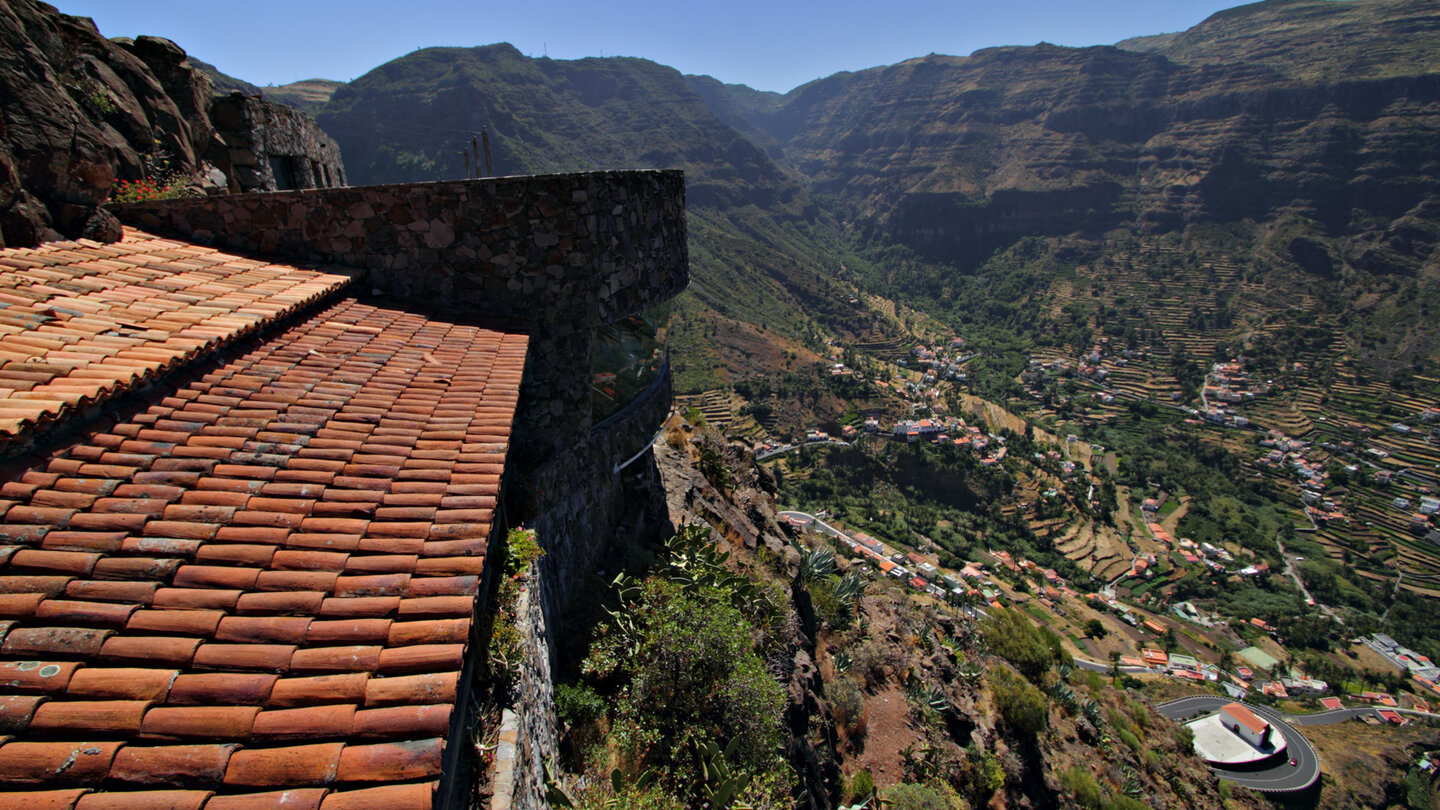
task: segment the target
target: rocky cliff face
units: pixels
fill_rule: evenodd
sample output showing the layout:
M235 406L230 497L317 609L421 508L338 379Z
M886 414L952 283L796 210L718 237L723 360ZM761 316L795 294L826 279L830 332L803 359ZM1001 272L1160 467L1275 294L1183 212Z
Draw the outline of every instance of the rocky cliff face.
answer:
M1424 60L1333 78L1315 71L1289 75L1267 61L1183 64L1164 55L1107 48L1070 49L1042 46L984 51L967 58L932 56L874 70L832 77L792 91L777 113L756 114L751 120L781 143L787 159L811 180L814 192L839 195L849 220L878 222L893 238L950 261L969 266L1020 236L1096 233L1130 222L1142 230L1173 230L1198 222L1271 219L1285 212L1311 220L1325 235L1357 239L1356 261L1377 272L1413 272L1429 257L1435 243L1424 239L1397 245L1388 232L1394 220L1430 210L1440 176L1435 133L1440 125L1440 81ZM1176 58L1192 53L1199 34L1188 34ZM1421 26L1406 41L1440 39Z
M99 209L117 179L137 179L145 172L145 155L169 155L171 169L198 180L203 170L203 157L215 137L207 115L213 88L208 78L191 68L182 49L165 39L143 37L136 40L106 40L88 19L59 14L54 8L34 0L10 0L0 6L0 174L0 244L7 246L31 245L63 237L118 238L118 222Z

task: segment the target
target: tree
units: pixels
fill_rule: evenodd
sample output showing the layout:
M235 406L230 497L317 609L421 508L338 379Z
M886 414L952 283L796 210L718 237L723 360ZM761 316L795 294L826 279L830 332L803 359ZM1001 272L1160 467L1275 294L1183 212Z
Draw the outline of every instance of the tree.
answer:
M1112 683L1116 678L1117 680L1120 673L1119 666L1119 662L1122 654L1117 650L1112 650L1109 655L1111 663L1111 671Z
M1100 620L1096 618L1091 618L1086 622L1084 632L1087 637L1097 639L1103 639L1108 635L1108 631Z
M1013 664L1024 675L1032 681L1038 681L1054 662L1066 657L1058 639L1054 634L1036 627L1018 611L1001 609L994 611L981 623L981 629L992 651Z
M612 613L612 624L591 650L581 669L599 680L599 690L612 700L612 730L627 769L649 766L666 773L667 786L674 791L693 790L702 783L694 757L697 747L720 741L737 741L734 766L755 775L776 769L783 738L781 724L785 692L770 675L756 649L751 620L737 607L732 590L692 578L684 583L653 576L643 582L622 587L620 608Z

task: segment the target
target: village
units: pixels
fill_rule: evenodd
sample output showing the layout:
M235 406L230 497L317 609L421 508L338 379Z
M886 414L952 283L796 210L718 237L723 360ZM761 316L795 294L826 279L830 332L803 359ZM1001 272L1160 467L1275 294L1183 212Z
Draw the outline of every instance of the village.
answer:
M1440 669L1428 657L1408 649L1381 633L1354 641L1374 651L1410 678L1410 691L1397 695L1382 691L1349 688L1310 676L1276 657L1275 629L1256 617L1247 621L1247 632L1260 631L1268 642L1249 646L1211 662L1205 652L1183 651L1179 638L1195 639L1195 634L1181 630L1169 619L1100 592L1080 593L1055 571L1003 550L986 551L987 562L970 562L957 572L940 567L933 556L895 548L863 532L839 528L820 517L784 511L783 520L795 533L812 532L830 537L868 575L893 580L917 592L958 606L977 619L987 615L986 610L1021 609L1034 616L1033 602L1060 619L1089 623L1091 634L1103 636L1113 631L1097 631L1093 623L1100 617L1122 622L1132 628L1135 649L1131 655L1113 649L1105 661L1083 657L1090 650L1076 643L1073 652L1077 665L1094 671L1170 678L1221 691L1233 700L1257 700L1326 712L1350 708L1375 708L1374 713L1356 715L1362 721L1407 726L1413 714L1432 714L1432 700L1440 700ZM1225 629L1225 621L1202 616L1190 605L1181 603L1172 610L1175 618L1209 629Z
M1433 475L1439 459L1440 411L1428 404L1365 430L1325 412L1325 402L1305 421L1292 414L1296 378L1310 372L1306 363L1290 363L1278 379L1258 374L1241 354L1203 364L1186 391L1164 373L1165 354L1150 347L1119 347L1103 337L1077 357L1037 351L1016 379L1032 405L1012 400L1003 408L972 394L972 364L979 356L962 337L932 338L903 349L892 344L872 355L836 344L818 376L851 410L835 421L815 420L779 440L766 430L743 431L760 461L804 449L873 452L888 444L964 452L982 467L1005 467L1018 487L1001 511L1025 516L1035 533L1076 565L1064 571L994 546L946 567L922 536L911 547L820 514L785 513L792 530L826 533L858 569L910 590L919 598L949 602L979 620L992 610L1019 610L1060 636L1080 667L1155 683L1169 683L1302 713L1350 711L1362 722L1402 726L1429 712L1440 693L1430 660L1379 635L1353 638L1328 656L1346 678L1311 673L1287 633L1266 615L1224 615L1173 592L1187 576L1298 589L1305 605L1318 605L1298 573L1311 546L1275 538L1270 554L1228 538L1192 537L1177 528L1194 494L1164 487L1123 488L1103 507L1097 485L1116 470L1116 452L1083 437L1086 425L1122 425L1145 413L1173 414L1170 422L1241 456L1248 476L1272 479L1294 499L1280 505L1292 517L1294 532L1337 560L1345 550L1345 536L1358 529L1398 531L1410 542L1423 540L1430 551L1402 558L1438 562L1416 573L1440 573L1440 537L1431 521L1440 508ZM1115 509L1115 528L1075 519L1082 504L1094 514ZM1021 432L1030 440L1018 463L1012 445ZM1428 589L1428 582L1406 575L1403 586ZM1379 505L1371 488L1392 493ZM1316 609L1333 620L1336 613L1323 603Z

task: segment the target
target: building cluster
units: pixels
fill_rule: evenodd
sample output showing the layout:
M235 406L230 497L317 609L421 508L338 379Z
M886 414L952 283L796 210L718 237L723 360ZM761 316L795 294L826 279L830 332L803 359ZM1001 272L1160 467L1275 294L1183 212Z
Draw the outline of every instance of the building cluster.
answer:
M969 378L962 366L977 354L965 352L965 341L959 337L954 337L946 348L918 345L911 350L914 367L925 369L925 381L930 384L943 379L956 382L964 382ZM913 363L901 363L908 366Z
M1268 453L1255 460L1259 467L1292 476L1304 507L1304 513L1316 527L1334 523L1349 523L1342 499L1334 493L1326 494L1329 473L1325 469L1325 458L1319 447L1308 441L1289 437L1281 431L1271 430L1258 443Z
M895 440L910 443L923 441L938 445L949 445L970 451L979 456L981 465L992 466L1004 459L1007 451L1004 437L982 431L978 426L969 425L962 419L952 417L943 419L898 420L890 432ZM866 429L877 433L880 427L878 422L867 420Z
M1389 635L1379 633L1360 639L1365 644L1378 653L1399 670L1407 674L1418 684L1431 694L1440 695L1440 668L1428 657L1401 645Z

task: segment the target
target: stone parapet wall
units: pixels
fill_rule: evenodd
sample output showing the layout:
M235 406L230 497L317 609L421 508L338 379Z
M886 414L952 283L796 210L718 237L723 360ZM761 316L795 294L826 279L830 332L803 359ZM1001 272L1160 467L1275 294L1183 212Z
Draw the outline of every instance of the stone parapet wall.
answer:
M688 282L684 181L680 171L630 171L532 176L345 188L117 204L110 208L125 223L233 249L364 269L374 287L394 295L447 303L520 325L589 328L616 321L675 296Z
M515 435L515 458L524 466L536 466L585 441L591 424L589 376L594 327L622 319L676 296L689 282L683 175L680 171L631 171L519 177L255 194L112 205L111 210L128 224L242 251L352 267L375 292L454 307L485 323L529 332L531 344Z
M495 755L495 766L489 810L543 810L549 806L545 800L545 763L555 763L559 756L558 721L556 714L551 660L553 640L549 631L543 607L546 601L543 581L532 574L518 601L513 621L521 634L522 648L517 699L513 707L505 711Z

